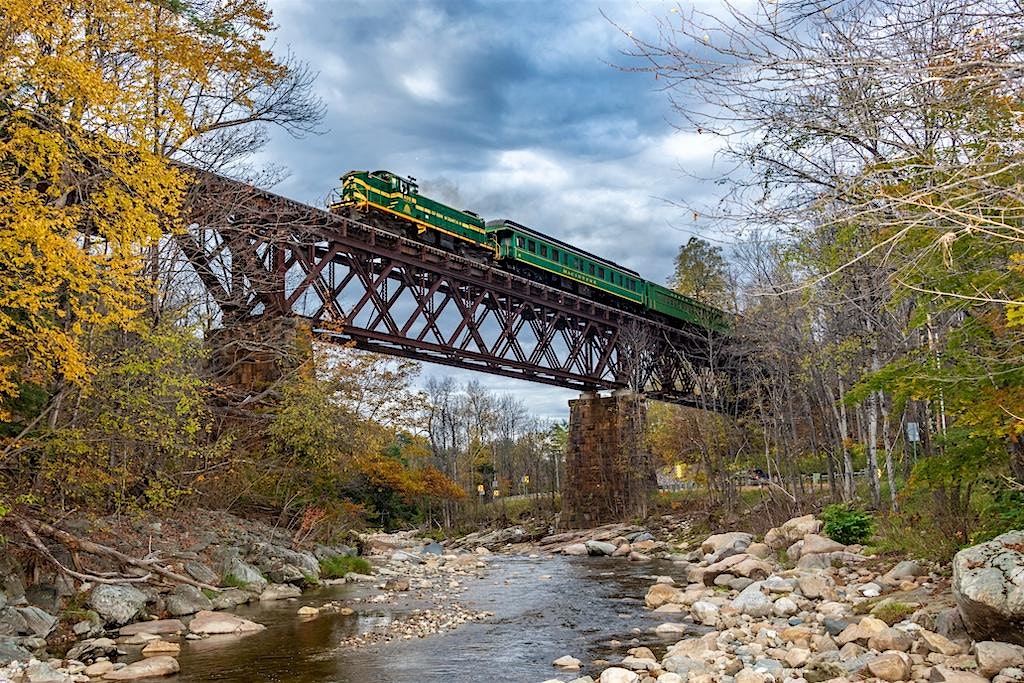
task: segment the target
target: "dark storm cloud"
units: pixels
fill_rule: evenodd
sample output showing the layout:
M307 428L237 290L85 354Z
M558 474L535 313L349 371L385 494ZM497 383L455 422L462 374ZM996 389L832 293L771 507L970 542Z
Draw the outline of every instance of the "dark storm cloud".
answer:
M297 141L276 133L262 160L286 166L292 174L275 190L305 201L321 203L342 172L356 168L385 168L419 178L423 193L491 218L510 217L633 268L651 280L664 281L671 269L673 254L689 235L670 226L694 226L664 198L693 200L708 190L684 178L679 167L710 176L714 145L704 137L676 133L668 123L669 103L650 76L623 72L608 65L621 62L629 40L601 14L601 8L622 27L642 33L654 29L654 16L664 16L672 5L659 2L567 2L531 0L482 2L458 0L270 0L279 28L275 50L290 49L319 73L316 89L327 105L326 134ZM572 394L535 386L529 402L543 415L564 415L564 400ZM506 386L507 380L486 377L489 386Z

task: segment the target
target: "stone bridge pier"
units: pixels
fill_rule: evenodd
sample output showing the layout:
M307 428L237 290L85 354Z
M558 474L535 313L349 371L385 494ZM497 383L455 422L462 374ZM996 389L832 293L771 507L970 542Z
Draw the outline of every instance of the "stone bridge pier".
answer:
M583 393L578 399L570 401L570 418L566 460L566 475L563 481L561 525L566 528L598 526L605 523L646 516L649 496L656 488L656 477L652 458L644 447L643 440L647 404L642 396L627 390L618 390L608 397L593 393Z
M238 323L211 331L207 336L206 343L210 353L209 362L215 381L238 398L256 395L266 390L288 373L295 370L312 358L312 338L308 323L288 317L267 317L244 323Z

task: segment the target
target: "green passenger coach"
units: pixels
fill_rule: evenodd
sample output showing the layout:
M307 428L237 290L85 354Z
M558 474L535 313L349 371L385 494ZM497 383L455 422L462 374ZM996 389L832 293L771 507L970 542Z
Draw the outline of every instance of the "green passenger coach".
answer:
M342 176L341 200L330 205L330 211L341 213L354 209L365 214L378 212L389 230L396 229L408 237L413 229L418 240L465 255L468 249L473 256L496 260L500 267L546 284L600 299L610 297L631 302L624 307L638 314L654 313L659 316L694 325L716 333L729 334L731 324L728 315L722 311L644 279L634 271L510 220L495 220L486 222L473 212L456 209L419 194L415 179L383 170L373 171L349 171Z
M384 211L415 224L420 234L429 229L484 246L489 246L484 221L478 216L468 211L461 211L419 194L417 185L414 178L403 178L389 171L379 170L375 171L349 171L342 176L341 200L331 206L332 210L344 206L351 206L360 209L372 208Z
M722 332L727 331L728 323L722 311L655 283L647 282L645 292L645 304L647 308L677 319Z
M498 245L498 260L521 263L611 294L642 305L644 298L644 281L639 274L622 266L596 256L512 221L504 220L487 221L487 232Z

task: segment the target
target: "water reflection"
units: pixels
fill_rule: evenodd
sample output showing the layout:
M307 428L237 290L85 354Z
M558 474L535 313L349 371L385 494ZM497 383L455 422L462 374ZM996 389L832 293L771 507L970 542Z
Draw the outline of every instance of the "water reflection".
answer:
M182 673L170 680L182 683L201 681L308 683L456 683L489 680L534 683L551 678L572 679L590 671L560 675L550 662L568 653L588 663L595 659L621 657L628 648L642 643L660 654L668 642L652 633L654 626L665 621L683 621L679 615L651 615L640 607L654 574L671 574L679 583L686 583L670 563L631 563L615 558L497 557L483 580L469 582L459 601L473 609L495 612L495 616L483 622L469 623L450 633L353 649L337 645L344 639L377 628L426 605L410 596L397 606L350 602L355 597L367 594L364 586L331 587L295 602L265 603L238 609L240 615L266 624L268 630L242 637L229 636L184 642L180 659ZM319 605L335 599L356 609L356 615L323 614L314 619L300 619L295 612L301 604Z

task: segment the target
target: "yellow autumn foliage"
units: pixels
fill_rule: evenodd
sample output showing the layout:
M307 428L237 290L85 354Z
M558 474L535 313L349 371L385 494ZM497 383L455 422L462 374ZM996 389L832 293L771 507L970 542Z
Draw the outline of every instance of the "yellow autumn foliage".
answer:
M286 71L263 46L266 33L273 28L265 3L258 0L0 0L0 227L0 420L5 419L24 382L48 388L85 385L91 373L88 333L96 325L132 326L147 292L143 279L146 249L173 225L181 206L186 178L166 157L216 126L216 110L225 93L242 104L261 85L283 78Z

